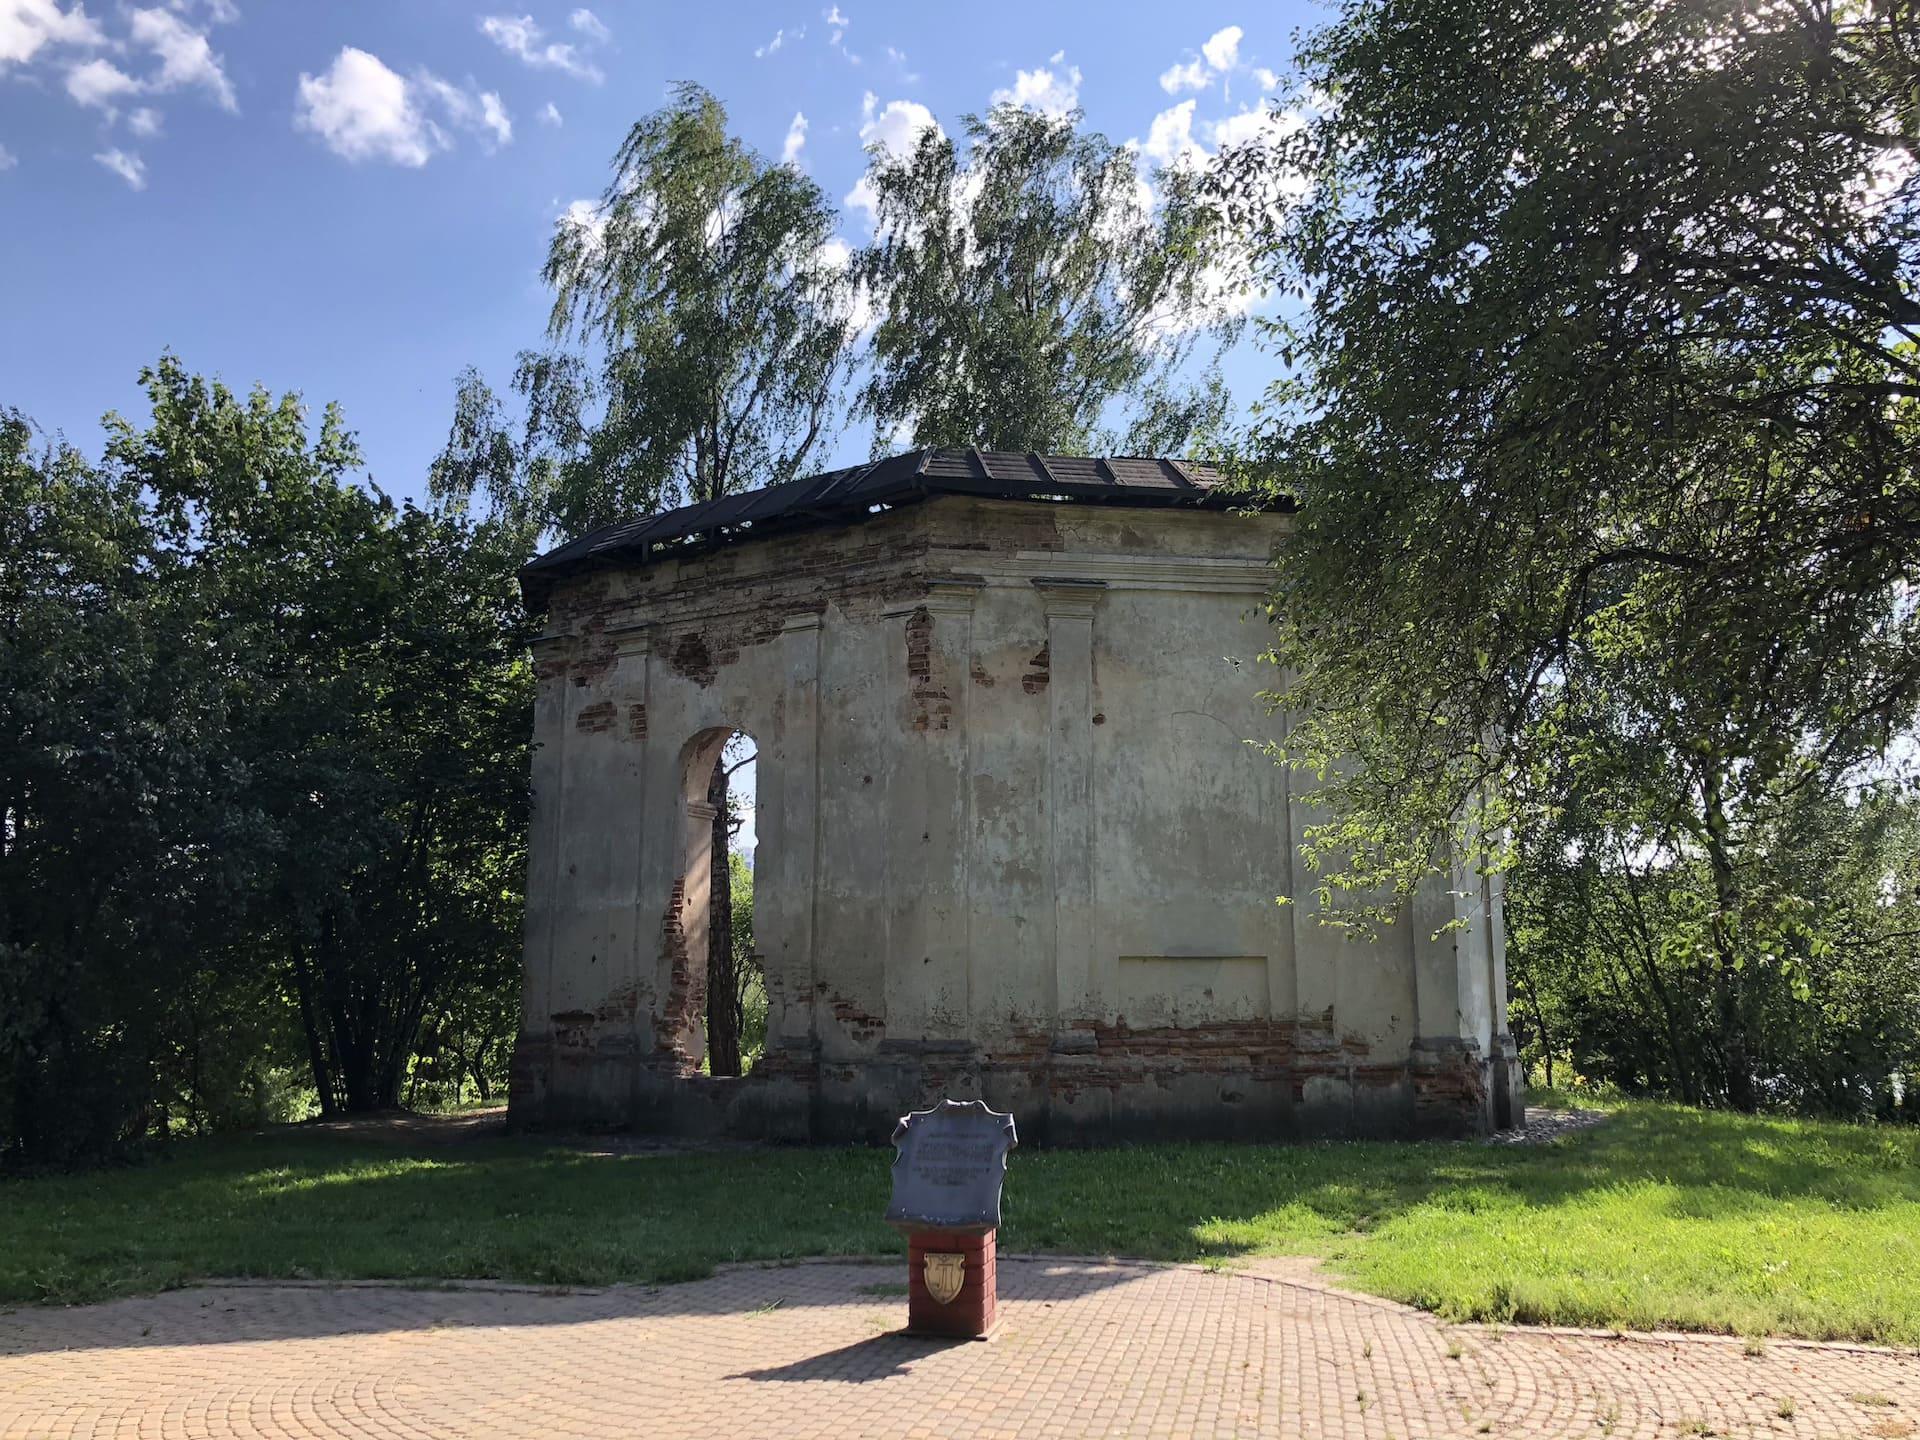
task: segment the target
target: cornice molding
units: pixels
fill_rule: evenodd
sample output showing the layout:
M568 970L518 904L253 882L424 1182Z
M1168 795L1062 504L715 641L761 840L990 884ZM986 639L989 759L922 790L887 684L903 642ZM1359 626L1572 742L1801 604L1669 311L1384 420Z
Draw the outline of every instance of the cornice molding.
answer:
M929 578L925 583L925 594L882 612L884 618L891 619L910 615L921 608L935 615L966 616L972 614L978 595L989 584L985 577L977 575L954 575Z
M1070 576L1048 575L1033 577L1030 582L1041 596L1047 618L1079 619L1091 620L1099 600L1108 587L1106 580Z
M652 644L652 625L643 621L631 621L621 624L608 626L604 633L612 644L616 655L623 657L650 655Z
M1097 552L1070 554L1048 551L1021 551L995 568L994 578L1006 584L1027 581L1037 586L1047 583L1095 582L1112 589L1165 590L1258 595L1270 590L1274 573L1265 561L1238 558L1186 557Z

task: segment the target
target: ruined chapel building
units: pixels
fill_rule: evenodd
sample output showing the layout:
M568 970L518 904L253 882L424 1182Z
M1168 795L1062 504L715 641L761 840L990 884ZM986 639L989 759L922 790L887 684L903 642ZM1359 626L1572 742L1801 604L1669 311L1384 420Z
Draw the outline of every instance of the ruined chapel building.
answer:
M1231 513L1207 468L1175 461L924 450L611 527L543 555L522 573L527 602L541 614L524 1002L510 1096L516 1126L608 1125L681 1133L882 1141L904 1110L945 1095L1012 1110L1026 1141L1468 1132L1505 1122L1519 1101L1507 1021L1499 885L1465 873L1425 894L1384 938L1369 944L1314 922L1288 773L1247 743L1278 727L1258 697L1269 554L1289 515ZM745 1078L702 1075L713 762L736 729L757 743L755 931L770 1001L766 1055Z

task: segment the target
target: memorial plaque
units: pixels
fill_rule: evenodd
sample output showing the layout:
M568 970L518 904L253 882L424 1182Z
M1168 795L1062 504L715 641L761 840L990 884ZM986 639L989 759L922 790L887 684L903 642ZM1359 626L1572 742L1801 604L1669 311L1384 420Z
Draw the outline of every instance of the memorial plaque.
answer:
M1017 1143L1013 1116L991 1110L982 1102L946 1101L931 1110L913 1112L901 1118L892 1138L898 1152L892 1167L893 1197L884 1219L903 1231L939 1230L978 1234L997 1229L1000 1222L1000 1200L1008 1153Z

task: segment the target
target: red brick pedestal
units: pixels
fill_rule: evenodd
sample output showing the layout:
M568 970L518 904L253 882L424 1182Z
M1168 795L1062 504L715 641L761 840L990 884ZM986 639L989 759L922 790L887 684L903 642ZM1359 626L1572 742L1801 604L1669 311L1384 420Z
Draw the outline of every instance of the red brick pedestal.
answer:
M909 1231L909 1333L959 1338L986 1339L997 1321L996 1230L975 1233L935 1230ZM965 1274L960 1292L949 1302L942 1303L931 1294L927 1286L925 1256L930 1253L958 1253L964 1257Z

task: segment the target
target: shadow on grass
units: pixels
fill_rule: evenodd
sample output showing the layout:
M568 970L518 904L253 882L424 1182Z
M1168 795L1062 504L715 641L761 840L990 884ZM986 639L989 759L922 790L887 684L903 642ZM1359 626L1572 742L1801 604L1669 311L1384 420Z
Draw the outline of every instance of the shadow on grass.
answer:
M1541 1147L1367 1141L1288 1146L1160 1145L1098 1151L1025 1151L1015 1157L1006 1188L1002 1252L1057 1252L1192 1261L1265 1253L1328 1254L1359 1285L1462 1318L1661 1321L1713 1329L1779 1314L1808 1333L1896 1339L1920 1334L1920 1251L1904 1259L1899 1234L1920 1231L1920 1134L1811 1122L1772 1121L1635 1104L1601 1126ZM901 1253L901 1240L879 1221L888 1193L885 1149L766 1149L667 1156L588 1155L532 1140L485 1136L454 1146L294 1131L183 1147L175 1160L135 1170L0 1183L0 1303L74 1303L227 1276L291 1279L495 1279L560 1287L693 1280L728 1262ZM1858 1256L1783 1254L1821 1227L1844 1224L1866 1249ZM1686 1285L1709 1299L1693 1307Z

